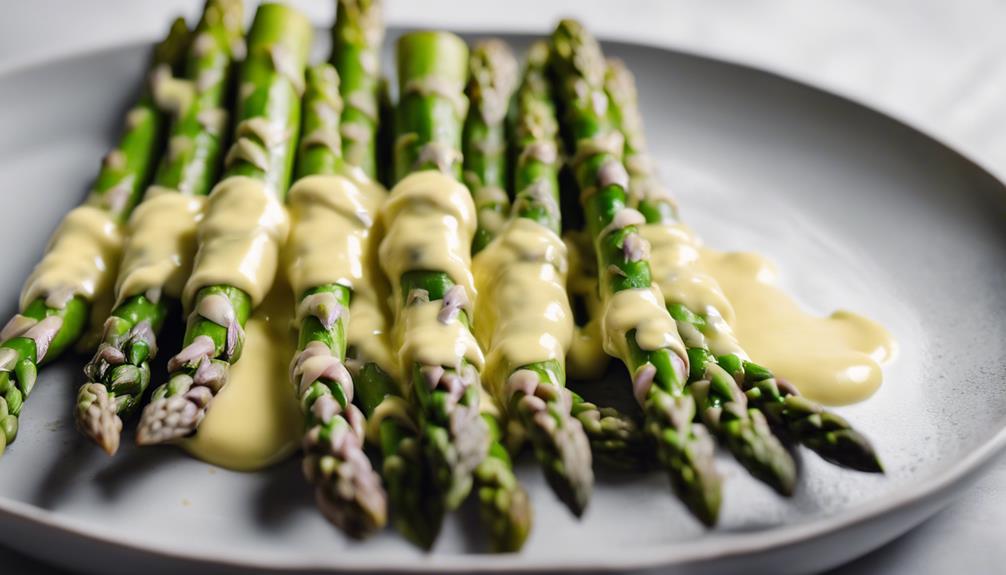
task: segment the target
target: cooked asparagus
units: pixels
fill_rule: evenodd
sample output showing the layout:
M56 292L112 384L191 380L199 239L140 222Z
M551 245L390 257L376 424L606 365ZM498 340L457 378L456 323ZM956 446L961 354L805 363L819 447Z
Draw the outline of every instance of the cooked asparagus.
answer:
M69 213L50 242L50 248L25 285L19 312L8 322L0 334L0 430L0 454L16 437L20 412L36 381L38 365L57 357L81 336L86 326L93 300L99 290L111 292L115 261L118 256L118 225L127 220L140 199L159 154L167 114L159 106L148 86L127 116L124 130L116 147L105 158L97 180L84 206ZM150 66L152 78L170 76L181 61L190 40L190 34L184 20L178 19L173 24L166 38L155 48ZM56 282L47 281L47 276L68 263L59 261L59 242L78 243L89 242L91 259L77 260L78 269L66 268L73 274ZM74 228L96 227L97 233L88 237L69 237Z
M607 351L619 357L631 372L637 399L643 407L646 432L654 438L659 461L669 472L674 491L698 519L709 526L716 522L721 500L721 480L713 461L714 444L704 426L693 421L696 411L695 401L687 387L688 358L672 319L651 290L650 266L644 251L639 249L640 239L628 205L628 175L621 160L623 138L610 122L608 99L604 91L604 61L598 43L574 20L562 20L551 37L551 59L564 112L564 128L574 154L572 165L580 189L581 201L598 258L599 284L609 313L618 309L616 298L632 297L649 306L646 321L659 323L659 330L644 330L641 322L622 322L606 317L607 324L626 328L614 338L608 338Z
M230 364L239 360L243 343L243 327L253 308L271 287L280 241L286 234L286 218L281 206L290 180L300 119L300 97L304 87L304 68L311 40L311 23L300 13L281 4L263 4L257 11L248 36L248 53L241 70L235 141L226 158L224 178L211 193L205 216L200 226L200 245L193 272L185 286L183 301L191 309L182 350L168 362L169 380L154 391L151 403L144 409L136 439L142 445L161 443L193 434L217 392L225 385ZM227 257L235 250L255 250L259 257L252 268L241 267L241 258ZM242 286L213 281L220 274ZM231 221L244 215L244 221Z
M466 93L470 103L463 131L462 143L464 179L473 195L478 215L479 225L472 247L473 254L481 251L501 229L507 217L510 205L507 189L508 170L506 120L510 98L517 84L517 62L508 45L501 40L491 39L477 43L470 55L469 77Z
M833 463L861 471L880 472L882 467L868 440L840 417L803 397L798 397L794 387L779 384L768 370L747 360L747 356L729 333L729 326L722 321L722 309L694 310L665 294L668 309L678 323L680 332L692 335L686 339L691 360L689 382L701 391L700 415L705 423L716 432L735 456L751 473L785 495L791 494L795 486L796 474L795 464L766 423L771 423L777 433L800 442ZM648 154L642 120L638 107L634 76L620 61L611 60L607 67L606 84L616 121L625 137L625 158L639 210L649 224L670 225L678 221L676 206L672 197L659 182ZM715 354L710 345L710 339L730 341L731 345Z
M572 398L565 386L565 345L571 343L573 320L565 288L566 259L561 237L561 219L558 196L558 127L546 74L548 47L543 42L532 47L515 108L514 147L515 219L498 230L499 238L476 259L481 259L480 297L489 300L490 318L477 328L492 364L509 366L503 381L491 381L489 385L510 416L520 422L553 490L574 514L580 516L588 503L593 483L590 447L581 423L571 415ZM513 350L507 339L526 330L529 338L522 350ZM538 348L529 364L513 356ZM480 223L493 213L488 209L479 213ZM540 294L541 307L526 305ZM552 319L538 315L552 310ZM482 229L488 233L494 226L482 225ZM531 245L546 247L535 252ZM485 78L484 83L502 83Z
M342 144L345 161L353 166L357 166L371 179L377 179L378 156L376 152L379 117L380 51L384 35L383 8L380 0L338 0L333 35L332 61L340 76L340 91L344 104L341 121Z
M339 76L329 63L308 68L304 107L304 126L298 165L299 180L290 193L292 227L289 242L291 283L301 294L296 321L300 336L291 376L306 418L304 473L316 488L316 498L326 517L352 537L361 538L382 527L386 521L386 497L379 478L363 450L364 436L364 416L352 402L354 387L351 375L344 365L347 341L348 309L353 290L346 283L358 278L342 277L338 262L352 254L339 253L337 242L366 235L369 227L354 211L366 206L374 211L384 192L367 195L341 178L326 179L343 171L342 150L339 140L339 116L342 104L338 91ZM326 276L304 282L298 273L306 264L326 269ZM352 211L352 224L342 215Z
M381 247L381 263L388 278L396 287L397 329L411 345L402 351L402 371L411 382L412 394L420 409L423 445L446 509L455 509L465 498L472 487L472 472L485 456L488 447L486 424L479 415L479 365L482 355L468 328L469 308L473 300L473 290L461 283L466 277L455 277L445 269L422 269L415 266L425 248L411 249L407 244L413 239L395 235L407 224L444 210L443 221L452 220L452 229L433 232L445 235L432 241L440 241L458 276L467 276L469 285L468 256L471 240L463 226L474 223L472 201L466 196L467 204L446 206L436 203L428 207L422 202L411 199L401 181L395 188L381 213L387 232ZM400 180L411 174L412 182L436 172L458 179L461 172L461 129L468 102L463 93L467 73L468 51L464 42L452 33L418 32L404 35L397 45L400 100L396 118L395 173ZM438 307L434 323L456 331L465 350L445 363L427 363L419 359L433 342L423 340L422 330L432 327L421 314Z
M527 494L514 474L512 461L509 453L504 445L499 415L495 405L491 405L482 415L488 427L491 441L487 456L475 469L475 488L479 501L482 520L489 530L490 548L495 552L514 552L520 550L530 532L533 516L533 508Z

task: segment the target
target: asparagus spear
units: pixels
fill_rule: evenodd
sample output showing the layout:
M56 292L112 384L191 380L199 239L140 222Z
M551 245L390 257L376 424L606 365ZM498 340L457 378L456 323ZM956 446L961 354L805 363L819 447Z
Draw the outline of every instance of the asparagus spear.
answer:
M463 90L467 73L468 50L463 40L453 34L437 32L418 32L405 35L397 42L398 77L400 98L396 122L397 139L394 152L395 173L398 180L413 172L436 170L460 178L460 151L462 122L467 106ZM485 456L488 447L485 422L479 416L479 399L478 370L462 356L452 365L417 365L403 367L411 376L413 395L420 409L424 452L429 460L445 508L451 510L457 507L469 493L472 483L472 472ZM400 325L405 307L417 303L442 301L445 309L451 311L450 323L460 321L468 334L468 313L460 306L464 288L443 270L411 270L398 277L389 277L389 281L398 282L402 301L398 302Z
M169 150L158 169L148 196L158 193L172 193L196 196L205 196L216 177L226 118L224 107L232 59L242 37L243 6L239 0L208 0L186 60L185 81L162 79L161 84L183 106L171 129ZM111 455L118 449L123 417L130 414L136 407L150 380L149 360L157 353L156 337L170 306L170 298L161 296L165 286L160 285L130 296L117 305L105 323L102 340L93 358L84 369L88 381L79 390L75 414L77 427ZM128 252L122 259L130 260Z
M439 532L444 512L438 498L427 496L434 488L422 457L414 414L409 410L392 378L371 358L366 357L359 349L345 349L348 323L342 323L342 332L334 331L342 340L341 354L350 356L346 363L350 370L358 402L367 418L375 423L368 437L377 438L383 461L381 470L386 482L387 496L395 509L394 524L407 538L423 548L430 548ZM378 131L387 133L390 124L385 113L377 115L377 109L391 109L383 98L378 106L378 97L386 83L379 76L379 52L384 33L381 3L376 0L339 0L333 36L332 60L340 77L339 88L343 102L341 121L341 161L375 179L382 164L377 147ZM386 503L377 504L376 488L363 488L361 502L370 502L369 509L361 509L352 499L360 497L348 488L345 496L332 501L336 507L349 507L342 514L370 519L374 527L383 522ZM361 303L361 294L339 293L344 287L332 286L340 300ZM326 139L334 143L336 134ZM372 284L379 278L370 278Z
M341 127L343 153L347 163L360 168L371 179L377 179L377 165L376 142L379 123L379 106L380 50L384 35L383 10L381 0L339 0L333 34L332 60L341 78L340 91L344 104Z
M691 362L689 382L700 386L704 400L700 412L707 425L714 429L742 464L755 476L771 485L782 494L791 494L795 484L796 470L791 458L766 423L771 423L776 433L800 442L835 464L866 472L882 472L882 467L868 439L849 425L844 419L803 397L799 397L795 388L775 380L770 371L749 361L740 348L715 356L706 339L730 327L710 315L720 316L719 310L691 310L680 302L667 299L668 309L684 333L693 334L687 340ZM632 187L636 191L639 210L650 224L674 224L678 219L677 208L671 196L657 178L648 155L642 121L639 111L634 77L621 61L613 60L608 63L606 85L615 118L625 136L625 154Z
M427 550L431 548L440 531L445 511L442 498L437 495L438 489L424 458L419 427L419 415L415 407L405 399L393 378L376 363L364 357L353 357L362 364L355 372L353 378L357 391L357 400L368 421L367 437L378 442L382 457L381 472L394 511L392 518L395 527L413 543Z
M639 470L653 467L655 448L634 416L609 406L601 406L587 401L571 389L572 397L571 414L580 421L591 445L592 459L601 465L624 470ZM584 352L595 346L601 349L600 330L602 316L601 303L597 293L597 264L592 243L582 229L564 233L570 269L567 279L567 292L571 299L571 308L580 307L584 316L578 320L573 347L567 361L567 369L572 373L579 369L585 369L592 373L602 374L609 362L606 355L600 354L594 358L576 358L577 348L583 348ZM577 207L568 201L559 210L564 213ZM560 180L560 186L576 185Z
M301 296L298 312L300 336L291 376L306 419L304 470L306 476L315 486L319 506L328 519L352 537L361 538L382 527L386 521L386 497L379 478L363 450L364 434L364 415L351 403L354 389L350 373L344 365L349 317L347 311L352 292L349 287L336 283L309 286ZM342 104L338 91L339 77L330 63L308 68L304 104L304 119L298 169L299 177L337 174L343 169L339 137L339 116ZM299 234L311 231L298 229L300 207L294 195L291 201L294 221L289 244L296 249ZM314 210L323 210L327 207L315 206Z
M0 346L0 453L16 437L20 412L35 383L39 364L57 357L83 334L92 302L81 293L46 294L21 306L21 311L8 322L0 335L3 342ZM129 111L118 145L105 158L96 182L85 203L105 211L120 223L125 221L139 201L159 153L166 116L158 106L150 90L145 89L136 105ZM154 50L150 66L153 76L169 74L181 61L189 42L189 31L183 19L177 19L173 23L167 36Z
M300 121L300 93L303 89L305 63L311 40L312 24L300 13L281 4L263 4L258 9L248 36L248 54L241 70L235 142L227 156L223 184L231 177L240 176L264 182L266 189L282 202L292 171L294 149ZM151 402L144 410L137 433L137 442L142 445L161 443L194 433L214 396L225 385L228 366L239 359L243 342L243 327L253 308L253 298L248 292L233 285L208 285L194 293L182 351L169 361L170 379L154 391ZM212 203L203 224L214 216ZM185 288L193 284L194 274ZM197 256L196 273L200 270Z
M628 176L620 159L622 148L621 135L611 126L607 98L604 91L604 61L598 43L574 20L562 20L551 37L551 60L565 114L564 128L575 152L573 167L581 192L581 202L597 254L600 290L609 303L623 290L651 287L650 266L644 253L637 249L640 239L627 207ZM643 407L646 432L654 438L659 461L669 472L675 492L697 518L709 526L716 522L721 499L721 479L714 466L713 456L714 444L704 426L693 422L696 410L695 402L687 387L687 358L677 333L664 332L663 347L645 350L636 339L643 333L638 326L628 330L623 341L611 341L611 350L617 353L632 373L637 397ZM655 315L648 320L673 325L671 318Z
M496 389L510 414L514 415L526 431L549 484L559 497L576 516L581 516L589 499L593 484L590 445L580 422L571 416L572 398L565 386L565 357L515 367L507 377L507 390ZM515 180L516 198L513 215L542 225L546 234L553 234L557 244L561 226L558 192L558 127L546 74L548 48L546 42L532 46L522 84L517 96L514 134ZM483 58L473 58L473 72L485 75L493 70L477 70L476 62ZM495 207L479 212L480 222ZM502 84L501 80L484 79L480 82ZM485 225L482 230L490 231L493 226ZM500 353L490 348L489 355ZM503 49L490 44L492 50Z
M507 176L506 137L505 121L509 100L516 83L516 60L505 42L495 39L479 41L469 59L469 81L465 90L470 104L462 135L464 178L471 192L476 210L478 226L470 250L475 253L486 247L501 229L509 202L505 189ZM482 403L482 416L489 430L490 445L488 455L475 470L474 476L483 522L489 529L490 546L494 552L516 551L521 548L530 530L533 512L530 501L515 475L512 461L502 439L500 410L489 396Z
M466 92L470 105L463 129L462 147L463 155L464 181L472 192L478 214L479 225L473 242L472 253L480 252L499 231L504 223L510 203L506 190L508 173L506 131L505 121L509 100L517 84L517 62L508 45L497 38L479 42L470 54L469 77Z

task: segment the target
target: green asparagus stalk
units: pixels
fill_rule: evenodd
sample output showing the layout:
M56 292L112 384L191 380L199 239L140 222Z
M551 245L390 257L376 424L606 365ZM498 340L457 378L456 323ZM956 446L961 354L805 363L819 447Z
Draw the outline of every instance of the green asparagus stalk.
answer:
M609 297L624 289L645 288L651 286L650 265L645 255L631 248L639 238L636 227L616 218L627 206L628 177L621 161L622 144L619 132L611 126L607 97L604 91L604 60L597 42L574 20L562 20L551 37L551 60L565 114L563 127L575 153L572 167L581 191L581 202L595 247L598 263L600 290ZM721 499L721 479L714 465L714 444L704 426L693 421L696 411L695 401L687 387L687 363L674 349L643 350L636 341L636 329L627 334L627 357L620 358L632 373L638 399L643 407L646 432L654 438L659 461L668 471L676 494L696 517L709 526L716 522Z
M702 390L700 411L703 421L715 431L735 456L752 474L785 495L791 494L795 486L796 472L795 464L768 424L781 436L798 441L835 464L866 472L882 472L882 467L869 441L842 418L805 398L799 397L794 387L778 382L768 370L747 360L742 351L715 357L706 340L724 327L708 315L713 312L689 309L680 302L667 300L668 309L684 333L692 334L687 340L691 360L689 382ZM615 119L625 137L625 155L632 187L636 191L639 210L650 224L673 224L678 220L677 208L671 196L658 180L648 155L634 77L621 61L613 60L607 65L606 84Z
M434 491L429 472L422 457L414 414L403 408L406 404L392 378L369 358L361 357L359 350L348 349L349 365L358 402L367 418L375 417L375 413L394 412L397 416L385 418L375 427L382 458L381 470L388 491L387 496L395 510L394 524L407 538L423 548L430 548L439 532L444 513L438 498L425 495ZM379 176L378 169L389 163L381 160L377 145L378 136L389 132L388 112L391 100L378 100L379 94L386 94L386 83L379 76L379 52L384 32L381 5L378 1L339 0L333 37L332 60L340 77L339 87L343 103L341 122L342 161L373 179ZM349 504L350 514L356 514L356 506ZM341 337L345 338L346 323ZM371 511L370 516L376 518L377 514ZM377 115L376 109L386 111ZM337 505L346 506L336 500Z
M80 294L69 294L68 300L56 302L44 297L31 302L9 321L0 336L4 340L0 347L0 454L16 437L19 417L23 404L35 385L39 364L56 358L81 336L87 324L91 303ZM120 222L124 222L138 203L159 155L167 115L159 108L148 86L128 114L123 132L116 147L105 158L96 182L85 202L105 210ZM174 21L167 36L154 50L150 66L153 75L172 73L182 59L190 40L190 33L183 19Z
M400 98L396 122L397 138L394 153L395 174L399 180L410 173L425 170L438 170L459 179L461 174L461 136L467 101L463 93L467 72L468 49L463 40L453 34L437 32L418 32L405 35L398 41L398 77ZM488 447L486 426L479 414L479 374L473 365L460 357L454 366L402 366L410 370L413 395L420 408L424 452L429 460L444 507L449 510L457 508L471 490L473 471L485 456ZM446 272L439 270L416 270L388 280L399 283L404 305L419 301L443 301L456 284ZM460 308L458 318L467 328L469 322L467 312Z
M248 36L248 54L241 70L235 142L227 157L224 178L242 176L260 180L280 201L284 200L292 172L296 139L300 124L300 94L303 90L304 72L312 34L311 24L301 13L281 4L263 4L258 9ZM243 328L252 310L252 299L248 293L232 285L212 285L201 288L195 296L184 339L184 348L169 363L170 379L154 391L151 402L144 410L137 433L137 442L142 445L161 443L186 436L194 432L213 398L226 382L229 365L239 359L243 342ZM214 309L200 313L201 304L210 298L205 307Z
M510 98L517 84L517 62L508 44L495 38L477 43L470 56L468 84L465 91L470 103L464 127L462 143L464 180L474 196L479 225L473 242L472 253L480 252L501 229L508 214L510 203L506 190L508 175L507 138L505 121Z
M341 126L343 153L346 162L352 166L357 166L371 179L377 179L377 155L376 151L379 114L380 51L384 35L383 8L380 0L339 0L333 34L332 60L341 78L340 91L344 104Z
M516 367L508 376L508 392L505 398L507 412L518 421L528 437L549 484L558 496L576 516L581 516L589 500L593 484L592 460L589 443L580 422L571 415L572 401L570 392L565 389L565 359L557 358ZM558 126L547 74L548 46L540 42L530 49L527 68L517 96L514 132L514 178L516 193L514 216L534 221L558 236L561 231L558 173ZM484 85L503 84L502 80L485 77L493 73L513 73L499 66L484 67L490 55L472 58L472 73L484 76L479 82ZM488 158L481 158L469 171L475 180L503 182L504 176L491 175ZM479 212L480 223L504 206L495 205ZM485 125L478 130L466 130L466 138L486 133ZM504 50L497 41L482 50ZM469 124L473 123L472 116L485 116L477 110L469 113ZM493 226L484 225L485 237L491 237ZM473 106L485 105L475 98ZM492 104L504 109L505 103Z
M655 448L635 416L610 406L603 406L587 401L572 389L572 405L571 414L580 421L590 443L593 461L603 466L623 470L640 470L653 468ZM580 308L583 316L578 319L573 347L591 343L600 347L601 303L597 293L597 265L592 243L581 229L564 233L570 269L567 279L567 292L571 300L571 309ZM581 366L602 373L608 364L607 356L599 356L600 365ZM563 214L577 206L568 201L559 208ZM560 188L576 185L560 178ZM567 358L567 370L570 366L570 358Z
M242 37L243 7L240 0L208 0L187 56L183 81L161 80L161 90L183 105L171 129L169 150L158 169L153 182L158 191L196 196L206 195L216 178L226 120L225 103L234 53ZM75 414L77 428L111 455L118 449L123 417L131 414L140 401L150 379L149 361L157 352L156 337L172 302L161 294L163 287L130 297L115 308L104 325L102 340L93 358L84 369L88 381L79 390Z
M298 353L295 357L292 378L306 419L304 473L315 486L319 506L328 519L353 538L363 538L386 524L386 497L379 478L363 450L364 436L364 416L352 402L354 387L350 373L345 367L349 303L352 293L348 287L334 283L310 287L300 298L299 308L307 311L300 320ZM304 116L298 171L300 177L335 174L342 171L342 152L339 140L339 115L343 106L338 91L339 78L335 69L329 63L308 68L303 108ZM325 361L324 368L312 379L307 372L317 372L300 367L309 361ZM299 234L295 224L292 235Z
M300 179L312 175L332 175L342 173L345 167L339 130L341 113L344 105L339 92L340 78L336 69L330 64L317 64L307 68L305 76L305 90L302 102L302 120L301 137L296 162L296 178Z

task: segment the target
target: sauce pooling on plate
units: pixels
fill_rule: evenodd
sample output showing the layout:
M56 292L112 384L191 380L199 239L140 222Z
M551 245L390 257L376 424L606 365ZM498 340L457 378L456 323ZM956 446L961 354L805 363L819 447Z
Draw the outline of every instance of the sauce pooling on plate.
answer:
M873 320L846 310L837 311L826 317L820 317L804 311L797 302L778 285L775 266L762 256L752 253L725 253L702 249L702 264L717 281L733 306L735 316L733 327L741 344L754 361L764 364L778 376L792 383L808 398L829 405L844 405L865 400L877 390L883 381L881 365L892 360L896 353L896 342L885 328Z
M228 384L218 394L195 435L182 441L180 445L193 456L212 464L239 471L252 471L264 468L281 461L295 450L303 429L302 417L289 380L289 362L296 344L290 326L293 309L293 298L288 283L278 280L262 304L249 319L246 325L246 339L241 359L231 367Z
M838 311L824 318L805 312L796 301L777 284L777 273L771 262L756 253L722 252L703 247L687 226L646 224L639 231L651 243L653 276L667 301L685 304L690 310L705 314L709 326L702 337L715 355L735 353L763 365L794 385L808 398L830 405L844 405L864 400L875 392L883 380L881 365L894 357L896 346L890 334L878 323L849 311Z

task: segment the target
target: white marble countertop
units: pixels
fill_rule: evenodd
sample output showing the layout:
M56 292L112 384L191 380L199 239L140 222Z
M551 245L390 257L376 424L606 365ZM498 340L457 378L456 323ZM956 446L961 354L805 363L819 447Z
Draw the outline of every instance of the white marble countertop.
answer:
M573 15L585 21L600 36L655 44L753 65L814 84L882 110L958 148L1002 179L1006 179L1006 39L1001 30L1006 18L1006 3L995 0L816 0L621 0L511 0L495 3L460 0L387 0L389 23L476 30L546 31L560 16ZM159 36L170 17L180 13L195 16L202 0L21 0L5 0L0 25L0 72L68 55L132 41L150 41ZM906 536L834 573L935 575L950 572L987 573L1001 571L1006 561L1006 547L999 542L1006 523L1006 459L1001 459L953 505ZM0 547L0 560L4 573L60 573ZM332 21L332 0L294 1L320 23Z

